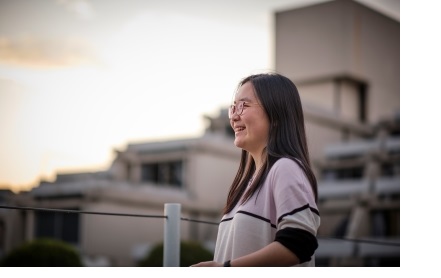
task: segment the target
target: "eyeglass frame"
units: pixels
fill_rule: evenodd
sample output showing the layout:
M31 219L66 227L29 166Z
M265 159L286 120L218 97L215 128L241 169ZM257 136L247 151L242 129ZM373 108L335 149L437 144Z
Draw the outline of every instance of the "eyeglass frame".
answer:
M241 116L243 113L245 106L245 104L250 105L261 106L261 104L257 103L253 103L244 101L240 101L235 104L230 105L228 109L228 116L230 120L234 115ZM240 113L237 112L241 111L240 112Z

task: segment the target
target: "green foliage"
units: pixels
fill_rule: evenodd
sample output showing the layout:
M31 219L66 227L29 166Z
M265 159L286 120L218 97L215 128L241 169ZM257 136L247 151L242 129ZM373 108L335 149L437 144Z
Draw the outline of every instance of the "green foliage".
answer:
M82 265L79 253L70 245L64 242L52 239L38 239L24 244L14 249L0 261L0 266L7 267L80 267Z
M188 267L191 265L198 263L202 261L206 261L213 260L213 256L212 252L203 247L202 245L197 242L187 241L182 241L180 247L180 267ZM163 243L161 242L152 248L152 249L148 255L138 263L138 266L143 267L163 267Z

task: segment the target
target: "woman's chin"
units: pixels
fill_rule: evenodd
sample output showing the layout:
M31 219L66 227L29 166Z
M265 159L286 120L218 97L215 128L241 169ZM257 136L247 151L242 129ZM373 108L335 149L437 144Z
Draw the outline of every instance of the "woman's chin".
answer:
M242 148L243 146L243 145L240 139L236 138L234 142L235 146L239 148Z

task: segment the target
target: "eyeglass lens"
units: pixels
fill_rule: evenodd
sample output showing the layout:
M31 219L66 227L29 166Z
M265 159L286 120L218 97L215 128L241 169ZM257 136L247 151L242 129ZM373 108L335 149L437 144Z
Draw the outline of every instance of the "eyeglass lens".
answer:
M235 105L231 105L229 109L229 118L232 118L234 114L239 115L239 117L242 113L244 104L243 102L239 102Z

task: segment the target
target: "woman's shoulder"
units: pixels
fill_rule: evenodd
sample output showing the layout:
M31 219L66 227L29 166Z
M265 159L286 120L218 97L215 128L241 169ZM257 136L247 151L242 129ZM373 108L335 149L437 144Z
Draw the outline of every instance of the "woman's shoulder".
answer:
M269 176L269 181L274 185L280 186L283 184L290 185L294 184L299 185L305 185L309 184L309 182L299 160L284 157L277 160L273 165L270 171Z
M269 175L274 177L277 176L281 177L280 176L288 178L294 178L298 179L298 178L302 179L302 180L306 178L304 170L301 166L301 161L294 158L283 157L281 158L280 158L275 162L271 168Z
M272 168L273 169L277 171L278 170L287 170L289 169L291 171L299 171L303 172L302 168L300 166L301 161L286 157L281 157L283 158L279 158L274 164Z

